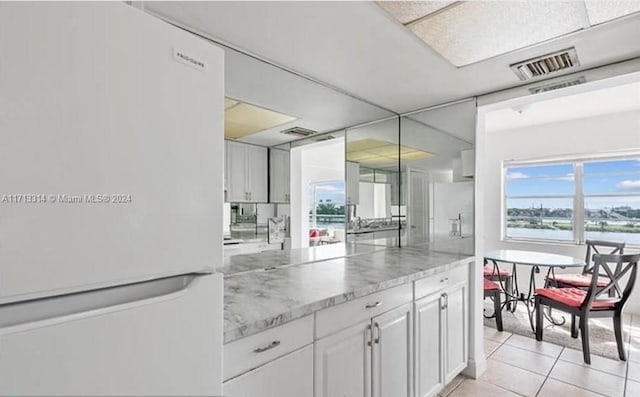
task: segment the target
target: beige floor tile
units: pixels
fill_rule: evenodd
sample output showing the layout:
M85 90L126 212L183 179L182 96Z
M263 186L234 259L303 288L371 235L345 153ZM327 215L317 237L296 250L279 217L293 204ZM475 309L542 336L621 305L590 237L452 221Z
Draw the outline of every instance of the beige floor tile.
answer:
M626 375L626 369L627 363L623 361L610 359L608 358L598 356L591 354L591 365L584 363L583 355L582 351L566 348L560 356L560 360L587 367L614 375L625 377Z
M540 397L599 397L603 395L594 393L576 386L565 383L552 379L548 379L544 384L542 388L537 396Z
M562 346L557 345L547 342L542 341L538 341L534 338L532 333L532 337L527 337L519 335L514 335L505 342L510 345L542 354L555 358L559 356L563 348Z
M492 384L524 396L535 396L545 379L545 377L529 371L513 366L491 358L487 362L487 371L479 378Z
M507 339L512 335L510 332L505 332L507 331L500 332L495 329L490 327L484 326L484 338L487 339L501 343L505 341Z
M631 380L628 380L626 386L626 392L625 396L628 397L633 397L640 396L640 382L636 382Z
M447 397L518 397L518 395L494 385L481 380L466 379Z
M620 377L609 374L584 366L571 363L565 361L559 360L550 373L551 378L596 392L612 397L623 397L625 379Z
M556 359L552 357L546 356L535 352L504 344L495 351L491 357L493 359L524 369L537 373L544 376L548 375L555 363Z
M628 373L627 378L637 382L640 382L640 363L632 361L628 361Z
M491 356L492 353L501 346L501 343L488 339L484 339L483 344L484 342L484 351L487 358Z
M461 384L466 378L460 375L458 375L439 393L439 396L445 397L447 396Z

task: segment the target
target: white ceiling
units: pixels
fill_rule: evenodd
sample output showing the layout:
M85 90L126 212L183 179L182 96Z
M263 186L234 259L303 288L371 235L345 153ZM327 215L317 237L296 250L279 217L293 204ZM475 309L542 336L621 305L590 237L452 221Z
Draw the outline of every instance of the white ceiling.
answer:
M537 125L598 116L608 114L613 114L631 111L640 111L640 81L638 82L600 89L546 100L493 111L486 114L485 119L485 127L487 132L508 130Z
M146 2L146 8L171 18L255 55L327 83L399 113L515 86L522 84L509 68L509 64L553 51L575 46L579 56L582 68L590 68L640 56L640 15L636 14L578 32L571 35L457 69L372 2Z

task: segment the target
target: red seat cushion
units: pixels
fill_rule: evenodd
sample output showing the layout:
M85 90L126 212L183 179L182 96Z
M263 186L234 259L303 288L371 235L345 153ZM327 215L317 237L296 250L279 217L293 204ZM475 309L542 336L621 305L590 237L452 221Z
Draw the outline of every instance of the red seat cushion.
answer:
M493 276L495 277L499 276L504 277L509 277L511 274L507 271L499 268L495 269L494 266L490 265L486 264L488 265L484 265L483 269L484 277L489 277Z
M554 280L563 284L569 285L577 287L588 287L591 285L592 275L574 274L559 274L554 277L550 278L550 282ZM599 277L597 283L597 287L605 287L610 283L610 279L606 277Z
M587 291L576 288L540 288L535 290L536 294L540 295L552 300L559 302L568 306L577 308L581 306L586 296ZM612 308L617 301L594 301L592 304L592 308Z
M484 279L484 290L496 290L500 289L500 288L499 284L495 282L490 280Z

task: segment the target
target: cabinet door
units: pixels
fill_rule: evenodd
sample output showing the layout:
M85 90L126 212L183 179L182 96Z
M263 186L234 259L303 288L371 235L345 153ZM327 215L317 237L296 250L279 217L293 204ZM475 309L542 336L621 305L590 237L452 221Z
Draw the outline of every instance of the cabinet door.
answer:
M268 152L267 148L251 145L246 145L247 150L248 178L248 185L247 190L249 193L249 201L264 203L268 202Z
M224 396L229 397L260 397L267 396L290 397L313 397L313 346L309 346L268 363L256 369L232 379L223 384Z
M412 396L412 363L413 359L412 338L412 305L409 303L394 310L373 318L373 337L372 366L373 391L372 396L377 397L408 397Z
M247 171L246 149L244 144L238 142L226 141L226 171L225 169L227 191L226 198L226 202L244 202L248 201L248 190L246 189Z
M290 203L290 161L289 152L284 150L270 149L270 172L269 176L270 184L270 202L275 203Z
M446 297L445 331L446 349L445 359L446 365L445 383L448 383L452 379L467 366L467 288L466 284L458 284L447 290Z
M427 397L434 396L444 387L443 362L443 355L444 351L442 330L443 326L443 311L442 307L444 300L441 294L437 293L421 299L415 302L415 369L415 381L416 397Z
M370 397L371 383L371 347L368 342L370 342L370 321L366 321L319 340L315 344L315 397Z
M346 161L346 185L347 189L346 194L346 204L359 204L359 164L357 163Z

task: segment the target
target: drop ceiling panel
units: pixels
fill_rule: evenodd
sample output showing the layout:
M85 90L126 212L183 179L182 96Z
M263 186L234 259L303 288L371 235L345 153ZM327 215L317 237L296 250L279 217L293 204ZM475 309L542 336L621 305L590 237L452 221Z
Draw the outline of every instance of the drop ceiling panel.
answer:
M234 139L240 138L266 130L295 120L295 117L293 117L245 103L239 103L238 101L233 105L227 108L227 101L225 101L225 138Z
M401 23L406 24L414 21L424 16L435 12L455 2L456 1L379 1L376 3Z

